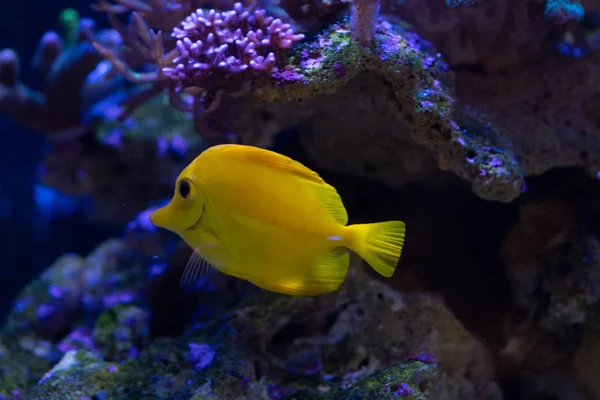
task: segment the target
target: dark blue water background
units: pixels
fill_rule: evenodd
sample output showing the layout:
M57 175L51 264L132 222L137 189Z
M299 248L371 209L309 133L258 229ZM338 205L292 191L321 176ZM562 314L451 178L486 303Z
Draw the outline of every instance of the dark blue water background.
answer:
M121 228L89 222L83 215L81 203L36 186L38 165L48 145L42 134L19 127L6 117L0 115L0 324L13 299L24 284L53 262L60 255L66 252L87 253L103 238L119 232ZM0 49L13 48L21 57L21 78L29 87L42 90L44 82L42 75L31 68L30 62L40 37L48 30L60 31L58 16L61 10L68 7L76 8L83 16L93 16L101 24L105 22L93 15L88 1L59 0L39 1L4 1L0 18Z

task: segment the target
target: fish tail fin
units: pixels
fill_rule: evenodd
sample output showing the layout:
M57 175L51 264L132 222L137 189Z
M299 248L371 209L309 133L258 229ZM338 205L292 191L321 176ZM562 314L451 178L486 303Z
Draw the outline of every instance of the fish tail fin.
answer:
M385 222L362 224L358 224L347 227L353 231L353 240L350 249L357 253L364 260L376 271L381 275L385 277L391 277L393 274L398 263L404 243L406 227L404 222L400 221L389 221Z

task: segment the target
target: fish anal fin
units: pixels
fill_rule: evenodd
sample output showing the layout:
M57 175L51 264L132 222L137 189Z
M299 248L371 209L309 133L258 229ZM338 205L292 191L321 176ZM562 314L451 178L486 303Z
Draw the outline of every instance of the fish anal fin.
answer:
M205 279L217 270L205 259L199 253L200 248L196 248L192 253L188 261L180 280L180 287L183 291L188 292L196 291L204 279Z
M321 258L303 274L295 278L289 279L274 283L272 282L261 282L253 281L256 285L264 289L284 294L296 296L314 296L329 293L338 290L344 281L348 271L349 263L349 254L347 249L343 247L337 247Z

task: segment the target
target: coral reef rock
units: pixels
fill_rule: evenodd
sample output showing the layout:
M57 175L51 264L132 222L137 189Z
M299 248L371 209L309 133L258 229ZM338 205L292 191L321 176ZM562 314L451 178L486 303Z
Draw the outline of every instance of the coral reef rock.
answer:
M27 394L27 398L45 400L73 398L163 399L168 398L209 399L344 399L348 398L469 399L500 399L501 395L495 383L492 361L485 347L466 330L435 296L424 294L401 295L384 284L367 278L358 259L354 260L349 276L340 291L319 297L292 297L265 292L240 280L245 294L218 314L200 320L175 336L167 337L153 334L149 325L148 302L135 294L125 298L122 293L159 293L139 290L153 280L117 278L125 271L152 270L156 264L152 258L140 256L123 241L115 240L106 243L87 258L67 256L46 272L42 281L52 285L60 283L67 264L80 283L82 274L96 277L94 286L77 285L79 292L71 294L69 318L58 318L51 333L38 329L38 313L23 313L22 309L37 310L47 302L48 286L35 281L15 303L17 308L2 332L7 341L17 330L22 338L1 349L0 393L9 398L16 392ZM231 295L231 285L217 285L200 306L208 307ZM101 289L102 275L131 284L112 294ZM135 266L135 260L146 260L144 265ZM155 309L163 303L150 300ZM172 321L178 312L171 312Z
M484 198L507 202L517 197L525 189L521 168L511 149L511 143L476 113L455 103L451 90L452 75L443 61L430 45L414 34L382 20L378 26L375 47L369 50L353 41L347 20L334 24L310 40L299 43L292 50L291 64L297 69L287 80L289 73L274 77L274 84L257 88L252 91L254 101L241 99L239 104L229 104L229 111L223 111L227 127L238 134L244 143L264 146L270 144L277 128L297 128L307 151L317 164L328 169L376 179L394 188L421 179L437 167L451 171L472 184L473 192Z

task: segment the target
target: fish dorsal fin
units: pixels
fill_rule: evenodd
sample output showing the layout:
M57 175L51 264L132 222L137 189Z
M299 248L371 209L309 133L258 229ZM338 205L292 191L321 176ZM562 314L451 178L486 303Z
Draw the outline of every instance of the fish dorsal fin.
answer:
M315 172L298 162L286 156L269 150L247 145L222 145L225 157L251 163L259 164L291 174L318 184L325 184L324 180Z
M199 286L199 284L216 270L208 261L201 256L199 252L200 248L196 248L192 253L188 261L180 280L180 287L183 291L188 292L196 291Z
M326 183L320 184L321 185L309 183L309 185L312 192L316 196L327 211L339 224L344 225L348 224L348 216L344 205L336 189L332 186Z
M296 178L300 182L308 187L321 203L332 217L340 224L346 225L348 221L347 213L342 201L336 189L324 181L318 174L299 162L288 157L272 151L251 146L241 145L223 145L224 154L229 158L236 159L241 161L259 164L291 175Z

